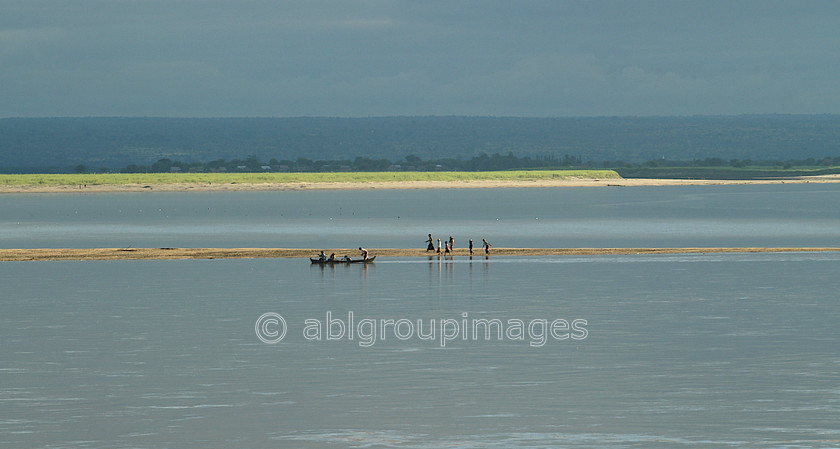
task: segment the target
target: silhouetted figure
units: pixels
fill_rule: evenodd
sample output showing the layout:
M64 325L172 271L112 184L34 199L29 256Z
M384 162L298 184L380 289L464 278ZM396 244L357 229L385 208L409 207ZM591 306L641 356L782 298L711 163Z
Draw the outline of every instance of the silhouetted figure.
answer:
M368 250L364 248L360 247L359 246L359 250L360 250L362 254L363 260L367 260L368 258Z
M488 255L490 254L490 246L491 246L483 237L482 242L483 240L483 245L485 250L485 254Z
M469 239L469 254L472 256L474 254L473 245L473 240L471 239Z
M425 241L428 243L427 247L427 251L434 251L435 249L434 242L433 238L431 234L428 234L428 239Z

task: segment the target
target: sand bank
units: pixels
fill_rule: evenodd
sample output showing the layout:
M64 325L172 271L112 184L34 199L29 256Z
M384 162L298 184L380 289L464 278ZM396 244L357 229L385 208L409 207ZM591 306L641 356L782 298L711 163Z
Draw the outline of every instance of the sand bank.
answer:
M48 261L71 260L153 260L176 259L222 259L245 258L298 258L315 257L321 249L247 248L91 248L79 249L57 248L41 248L37 249L0 249L0 261ZM840 248L827 247L772 248L750 247L719 247L717 248L492 248L491 257L501 256L586 255L674 254L745 253L768 252L840 252ZM432 257L437 260L438 256L422 249L383 249L370 249L370 255L378 256L378 260L390 257ZM323 248L328 255L334 252L337 256L349 255L355 258L359 257L358 249L335 249ZM452 257L459 258L468 257L467 249L456 249ZM475 258L484 258L482 248L476 248Z
M593 187L703 185L783 184L788 183L840 183L840 175L824 175L781 179L755 180L658 179L595 179L577 178L533 180L418 181L380 182L306 182L284 183L214 183L210 184L190 183L156 184L84 185L68 185L24 186L12 185L0 186L0 193L66 193L145 192L225 191L288 191L311 190L364 190L387 189L443 189L466 188L498 188Z

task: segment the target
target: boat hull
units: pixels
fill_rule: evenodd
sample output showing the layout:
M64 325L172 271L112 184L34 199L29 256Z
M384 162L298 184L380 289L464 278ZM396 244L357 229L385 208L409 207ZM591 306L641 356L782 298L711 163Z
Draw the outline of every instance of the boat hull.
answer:
M362 263L366 264L375 261L376 255L367 259L352 259L349 261L341 260L339 259L331 261L329 260L321 260L317 258L309 258L312 264L324 265L345 264Z

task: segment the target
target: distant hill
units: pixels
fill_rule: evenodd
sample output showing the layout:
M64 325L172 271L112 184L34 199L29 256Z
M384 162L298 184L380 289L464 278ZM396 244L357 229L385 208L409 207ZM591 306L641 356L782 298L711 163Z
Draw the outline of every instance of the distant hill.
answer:
M119 168L131 164L149 164L161 158L190 162L255 157L261 160L305 158L315 160L353 159L357 157L399 159L412 154L423 159L464 158L496 153L535 157L572 155L587 161L619 160L636 163L657 159L688 160L715 157L726 159L779 160L840 156L840 115L760 115L756 116L565 118L421 117L337 118L229 118L205 119L169 118L0 118L0 171L60 171L82 164L94 168Z

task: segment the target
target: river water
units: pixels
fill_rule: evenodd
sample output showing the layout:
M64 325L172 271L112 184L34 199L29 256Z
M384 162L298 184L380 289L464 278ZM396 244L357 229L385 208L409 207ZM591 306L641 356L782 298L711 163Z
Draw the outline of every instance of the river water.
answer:
M0 447L144 448L177 447L296 448L465 448L838 447L840 443L840 336L837 331L840 253L792 253L558 257L394 258L363 266L318 267L300 259L24 262L0 262ZM352 192L283 192L2 196L0 200L2 247L89 246L316 246L421 247L426 233L488 239L500 246L839 246L837 186L780 185L672 188L531 189Z
M486 237L495 246L520 247L815 246L837 246L840 238L840 184L791 184L787 185L492 189L272 192L251 192L6 195L0 197L0 248L54 247L358 247L424 248L427 233L439 238L456 237L456 247L464 247L470 237L477 242Z

